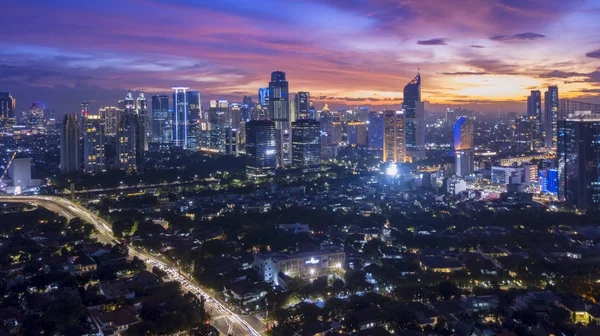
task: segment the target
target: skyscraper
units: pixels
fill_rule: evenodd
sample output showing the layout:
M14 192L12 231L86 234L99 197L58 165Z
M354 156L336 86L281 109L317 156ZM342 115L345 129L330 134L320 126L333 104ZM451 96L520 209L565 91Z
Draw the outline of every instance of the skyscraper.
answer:
M549 86L547 91L545 93L545 111L544 115L545 123L545 147L548 149L555 150L557 146L557 125L558 119L559 101L558 86Z
M269 83L269 115L271 120L275 122L276 129L290 129L289 92L289 86L285 72L280 71L276 71L271 73L271 80Z
M9 92L0 92L0 119L4 119L15 118L15 99L11 96Z
M33 131L40 132L44 127L44 109L42 104L36 102L32 104L28 111L27 118L27 122Z
M80 127L78 123L78 118L76 114L69 114L64 116L60 131L60 168L62 173L70 173L78 171L81 169L79 147L80 133Z
M89 173L99 173L105 170L104 139L103 120L100 115L87 114L83 117L84 131L83 135L84 149L84 170Z
M141 92L136 100L136 113L139 118L141 130L141 138L142 136L141 142L143 146L143 150L146 151L148 150L148 144L150 133L149 135L150 125L150 118L148 114L148 110L147 101L145 97L143 92Z
M321 162L321 123L313 119L300 119L292 123L292 165L295 167L302 167L319 165Z
M383 145L383 161L387 162L404 163L406 154L405 135L405 127L404 123L405 119L402 111L385 110L383 116L383 134L384 138Z
M233 127L228 127L225 131L225 154L228 155L233 155L237 157L239 153L239 142L238 129L232 128Z
M404 87L404 94L402 107L404 111L404 126L406 150L410 156L419 155L417 152L424 150L424 106L421 100L421 77L418 73L415 78Z
M119 114L123 112L116 107L112 106L107 106L99 109L99 114L104 124L104 134L107 136L116 136Z
M189 114L186 90L188 90L188 87L173 87L172 89L176 91L173 95L173 145L180 147L187 148L188 136L188 126Z
M247 157L246 168L246 172L249 178L257 178L274 175L277 167L276 139L275 122L268 120L252 120L245 124L246 132L246 153Z
M537 120L536 116L518 116L516 122L515 135L514 139L515 143L515 148L518 154L531 152L535 150L536 140L536 130Z
M591 207L596 207L600 205L600 161L600 115L587 112L571 116L558 121L558 151L559 197L565 200L567 204L581 210L585 210Z
M167 131L167 125L169 121L169 97L166 95L152 95L152 141L158 143L164 144L169 143L170 137Z
M89 102L85 101L81 103L81 112L80 116L84 118L89 114Z
M229 102L226 100L211 100L209 106L210 137L210 148L222 153L225 152L225 144L226 130L232 126Z
M368 144L369 149L374 150L383 150L383 122L384 118L383 116L383 112L370 111L368 114Z
M346 124L347 130L347 141L348 145L362 147L367 147L367 125L365 122L357 121L353 121Z
M540 148L544 146L545 142L545 135L544 137L545 129L543 126L543 120L541 102L541 92L538 90L532 90L530 95L527 99L527 116L531 117L535 117L535 132L534 136L535 140L534 148Z
M456 176L466 176L472 174L474 171L473 158L474 126L472 120L465 116L461 116L456 120L454 127L454 140L455 154Z
M144 160L144 140L143 127L139 116L134 109L126 108L120 117L117 128L117 165L119 169L129 171L138 171L142 169Z
M335 149L337 146L334 142L334 129L331 111L329 109L325 109L320 113L321 135L321 144L322 148L321 151L322 159L327 160L335 158Z
M311 114L309 100L310 102L310 94L307 92L299 92L295 95L296 119L314 119L314 116Z
M265 88L259 88L258 93L258 95L259 105L268 110L269 104L269 95L270 97L269 88L267 87Z

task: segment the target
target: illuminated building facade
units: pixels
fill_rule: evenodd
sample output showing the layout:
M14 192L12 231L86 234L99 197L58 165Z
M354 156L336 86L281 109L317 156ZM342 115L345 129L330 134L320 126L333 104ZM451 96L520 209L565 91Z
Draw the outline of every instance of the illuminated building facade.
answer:
M455 159L456 175L461 177L469 175L474 172L474 159L473 155L474 143L474 126L472 120L465 116L460 116L454 124L454 137Z
M60 168L62 173L70 173L78 171L81 169L79 148L80 140L80 127L78 123L78 116L75 114L69 114L64 116L60 131Z
M368 145L369 149L376 150L383 150L383 137L384 139L383 130L383 121L384 119L383 112L370 111L368 114Z
M292 123L292 166L297 167L314 166L321 164L321 127L320 122L312 119L301 119Z
M247 158L246 167L246 173L249 178L259 178L274 175L277 167L277 152L275 122L268 120L252 120L245 124L246 142L246 154Z
M15 118L15 100L11 95L9 92L0 92L0 119L11 119Z
M173 133L172 144L178 147L187 148L188 140L188 129L189 111L186 91L190 88L187 87L173 87L174 92L173 97Z
M549 86L547 91L545 93L545 130L545 148L552 150L556 150L557 144L557 125L558 121L559 101L559 94L557 86Z
M151 136L152 142L164 144L169 143L171 138L170 129L170 124L171 120L169 110L169 97L166 95L153 95L152 98L152 138Z
M84 145L84 172L95 174L105 171L104 133L103 130L103 120L100 115L87 114L83 119L84 127L83 139Z
M424 117L424 105L421 99L421 77L418 73L415 78L404 87L404 93L402 106L404 113L404 126L406 152L411 156L420 156L419 152L424 150L424 128L425 124Z
M385 110L383 114L383 134L384 138L383 145L383 161L387 162L404 163L406 154L405 133L404 123L405 119L402 111Z
M541 92L538 90L532 90L530 94L527 99L527 117L535 117L534 140L535 138L534 145L533 145L535 149L543 147L545 142L545 130L543 121L541 99Z

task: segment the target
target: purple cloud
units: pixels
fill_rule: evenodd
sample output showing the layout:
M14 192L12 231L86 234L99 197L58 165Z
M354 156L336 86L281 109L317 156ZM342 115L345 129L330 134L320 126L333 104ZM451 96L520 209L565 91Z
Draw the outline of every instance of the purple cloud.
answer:
M529 32L524 32L526 33L520 33L512 35L498 35L490 37L491 40L498 41L522 40L534 40L542 38L545 38L546 36L542 34Z
M420 40L416 43L419 45L429 45L427 46L436 45L447 45L447 39L445 38L433 38L435 39L424 40Z
M600 58L600 49L590 52L586 53L586 57L593 58Z

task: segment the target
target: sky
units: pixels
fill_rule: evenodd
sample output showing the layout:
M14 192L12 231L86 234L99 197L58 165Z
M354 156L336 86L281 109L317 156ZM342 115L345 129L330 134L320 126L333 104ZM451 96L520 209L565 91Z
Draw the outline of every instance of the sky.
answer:
M0 91L10 91L16 99L19 112L37 100L60 113L76 113L82 101L90 101L92 111L104 105L113 105L130 90L142 90L148 94L169 92L172 86L186 86L200 91L204 103L211 99L241 100L243 95L256 95L258 88L267 86L272 71L286 71L291 92L309 91L318 108L326 102L332 107L373 105L394 107L401 102L403 86L420 71L422 78L422 94L431 109L460 105L482 111L524 111L528 91L558 84L561 98L595 99L600 93L600 0L250 0L2 0L4 14L0 26Z

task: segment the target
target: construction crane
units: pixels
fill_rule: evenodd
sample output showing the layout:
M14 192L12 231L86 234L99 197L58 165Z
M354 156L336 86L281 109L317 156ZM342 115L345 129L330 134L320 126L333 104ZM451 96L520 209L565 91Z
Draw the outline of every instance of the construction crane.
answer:
M15 151L12 156L7 165L1 177L0 178L0 184L1 184L8 171L8 170L17 154L17 151Z

